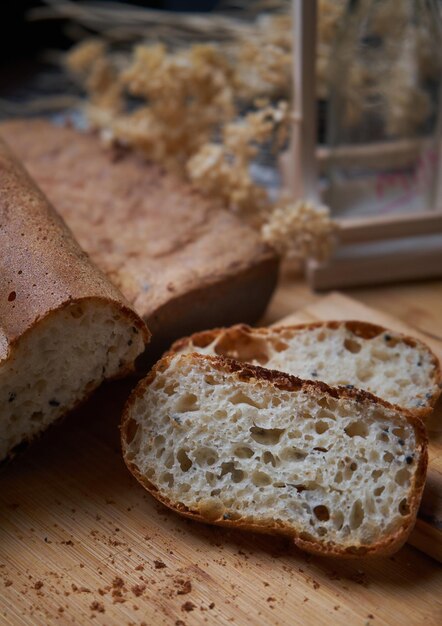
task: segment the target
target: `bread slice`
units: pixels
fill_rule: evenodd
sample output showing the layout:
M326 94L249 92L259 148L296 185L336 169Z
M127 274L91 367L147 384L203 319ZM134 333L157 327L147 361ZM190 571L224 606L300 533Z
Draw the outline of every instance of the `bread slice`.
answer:
M144 349L150 335L143 321L132 311L119 292L91 262L75 241L70 232L5 144L0 141L0 460L12 454L17 445L29 440L84 399L105 379L123 375L133 369L135 359Z
M431 411L441 392L442 375L438 360L428 347L420 341L369 323L357 321L331 321L295 326L257 329L242 325L198 333L176 342L172 347L171 352L187 353L191 352L228 357L288 373L305 379L320 380L331 386L355 387L362 389L424 417Z
M175 511L196 520L292 537L297 546L311 552L330 556L381 555L397 550L406 539L414 523L424 483L427 463L427 442L424 427L420 419L362 391L329 388L325 383L303 381L289 375L219 357L189 354L165 356L134 391L125 408L122 423L122 443L125 462L132 473L153 496Z
M277 281L278 261L276 254L262 242L258 233L237 216L204 197L176 176L128 151L105 149L96 135L54 125L46 120L10 120L0 124L0 132L14 147L15 152L72 231L78 242L96 264L121 291L137 312L146 322L153 334L148 355L162 353L176 339L197 330L240 322L254 323L263 313Z

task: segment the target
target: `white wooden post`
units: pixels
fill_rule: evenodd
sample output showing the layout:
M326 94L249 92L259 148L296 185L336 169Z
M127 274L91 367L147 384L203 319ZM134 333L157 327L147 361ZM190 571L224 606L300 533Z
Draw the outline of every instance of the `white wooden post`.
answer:
M293 53L294 57L293 70L293 97L292 150L292 162L293 174L291 191L295 199L304 198L317 202L319 198L317 179L316 145L317 137L316 121L317 117L316 102L316 62L317 0L293 0Z

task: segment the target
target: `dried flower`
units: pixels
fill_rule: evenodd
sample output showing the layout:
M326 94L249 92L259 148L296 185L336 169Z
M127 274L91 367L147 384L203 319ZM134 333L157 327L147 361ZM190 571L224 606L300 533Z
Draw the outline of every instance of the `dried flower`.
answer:
M295 202L287 200L277 204L262 227L261 231L263 240L272 246L280 255L290 258L314 258L320 260L324 260L328 258L333 250L336 225L331 219L329 210L326 206L318 205L305 200Z

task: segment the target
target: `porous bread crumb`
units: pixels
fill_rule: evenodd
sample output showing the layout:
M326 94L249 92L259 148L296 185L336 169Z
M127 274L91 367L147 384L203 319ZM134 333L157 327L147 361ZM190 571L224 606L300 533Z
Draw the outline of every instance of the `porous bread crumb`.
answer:
M125 459L130 469L151 492L177 511L189 511L203 521L258 527L265 532L285 532L302 541L302 547L315 551L315 546L348 555L361 550L388 551L389 538L397 544L404 542L414 520L422 488L422 469L425 465L425 443L420 437L419 424L393 407L349 393L336 397L321 387L292 379L298 387L291 390L289 382L282 378L275 385L265 370L241 370L239 365L195 354L167 357L159 363L144 392L135 392L126 410L123 426L123 446Z
M41 321L35 331L17 345L14 356L0 362L0 405L2 409L2 436L0 442L0 458L4 458L16 445L40 432L71 408L90 391L107 378L116 376L125 364L130 365L143 348L143 339L140 331L115 310L115 306L96 300L91 300L72 304L60 310L54 311L48 318Z

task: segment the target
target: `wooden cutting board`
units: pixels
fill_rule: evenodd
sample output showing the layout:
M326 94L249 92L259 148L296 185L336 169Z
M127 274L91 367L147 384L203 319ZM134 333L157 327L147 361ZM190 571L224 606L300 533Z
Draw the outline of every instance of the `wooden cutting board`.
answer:
M125 381L102 388L85 407L55 427L21 457L5 468L0 475L0 624L43 626L54 624L153 625L192 626L201 624L274 625L401 625L441 624L442 612L442 569L436 561L407 544L393 557L378 560L334 561L302 554L286 540L250 535L185 521L158 504L131 478L121 459L118 437L118 423L122 405L133 382ZM399 328L398 321L334 294L296 314L296 321L331 318L357 317ZM437 508L422 517L412 542L439 554L440 544L433 520L440 519L440 492L434 491ZM440 431L432 421L431 478L437 488L440 473ZM440 352L439 342L430 344ZM432 544L424 539L428 530Z

